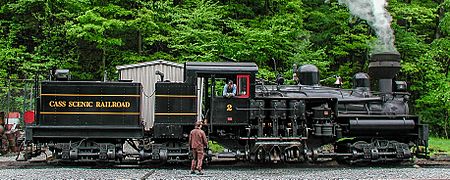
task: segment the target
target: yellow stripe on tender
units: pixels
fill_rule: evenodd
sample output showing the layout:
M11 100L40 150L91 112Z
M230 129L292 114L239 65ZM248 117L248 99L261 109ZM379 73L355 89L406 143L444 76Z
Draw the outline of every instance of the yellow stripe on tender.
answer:
M197 96L195 95L154 95L157 97L162 97L177 98L197 98Z
M45 115L140 115L140 113L138 112L40 112L40 114Z
M101 96L106 97L139 97L142 95L128 95L112 94L41 94L41 96L64 96L62 97L67 96L83 96L88 97L86 96L93 97Z
M198 114L196 113L155 113L156 116L195 116Z

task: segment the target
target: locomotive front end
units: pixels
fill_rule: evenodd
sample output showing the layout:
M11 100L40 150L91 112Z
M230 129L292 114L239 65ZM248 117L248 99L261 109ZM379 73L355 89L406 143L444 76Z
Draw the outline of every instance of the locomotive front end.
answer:
M344 153L354 153L353 157L346 157L340 159L350 163L361 162L372 162L397 161L406 160L414 156L427 156L428 136L428 126L420 123L419 117L410 114L408 105L409 93L405 92L406 86L406 82L393 80L400 69L400 54L389 52L372 54L369 66L369 75L377 81L379 92L374 92L366 90L364 95L358 94L359 89L355 88L348 96L339 100L339 109L338 122L342 125L344 137L350 138L336 143L337 151ZM363 77L360 74L356 77Z

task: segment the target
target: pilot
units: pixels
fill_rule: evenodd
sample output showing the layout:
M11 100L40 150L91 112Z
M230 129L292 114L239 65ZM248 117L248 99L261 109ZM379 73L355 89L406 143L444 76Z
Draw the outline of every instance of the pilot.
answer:
M229 79L228 84L225 85L223 91L223 96L228 98L233 97L236 95L236 85L232 83L234 82L231 79L230 81Z

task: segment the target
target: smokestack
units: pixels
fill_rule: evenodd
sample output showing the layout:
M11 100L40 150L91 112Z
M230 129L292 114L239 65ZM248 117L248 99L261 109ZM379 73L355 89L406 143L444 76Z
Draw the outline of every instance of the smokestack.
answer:
M391 93L392 91L392 80L399 71L401 67L400 63L401 57L400 59L400 54L396 52L382 52L384 53L380 53L372 54L369 65L369 72L370 76L376 79L379 79L379 90L383 93Z

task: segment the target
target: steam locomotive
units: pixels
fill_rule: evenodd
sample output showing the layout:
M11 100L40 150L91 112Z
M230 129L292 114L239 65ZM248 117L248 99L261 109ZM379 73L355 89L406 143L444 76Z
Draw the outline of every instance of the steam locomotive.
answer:
M189 161L188 135L197 119L202 119L209 140L218 143L226 149L222 152L213 152L207 148L206 161L216 158L228 158L259 163L266 163L315 161L321 158L333 158L342 163L379 162L396 162L410 159L414 156L422 157L427 156L428 136L428 126L420 123L419 118L409 113L406 82L392 80L400 68L400 55L396 53L382 53L372 55L368 73L359 73L353 76L353 89L345 89L321 86L318 68L313 65L303 65L295 70L300 83L293 85L283 85L283 79L278 77L276 85L266 85L256 80L257 67L255 63L233 62L186 62L184 69L184 82L170 82L160 81L155 84L154 126L150 131L146 131L140 119L141 83L127 82L45 81L41 83L36 112L36 121L26 126L26 143L23 149L23 153L26 159L38 156L46 146L52 153L54 159L65 161L88 161L122 163L132 162L145 164ZM235 96L231 98L221 96L222 85L229 80L236 82L237 91ZM379 92L371 91L369 74L378 80ZM127 150L124 145L132 148Z

